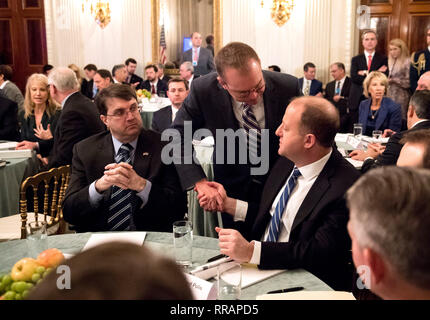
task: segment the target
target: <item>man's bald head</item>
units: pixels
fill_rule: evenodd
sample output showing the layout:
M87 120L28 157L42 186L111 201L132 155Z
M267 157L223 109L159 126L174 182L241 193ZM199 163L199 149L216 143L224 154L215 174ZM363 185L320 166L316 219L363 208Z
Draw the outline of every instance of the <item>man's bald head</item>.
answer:
M430 90L430 71L428 71L421 75L421 76L417 83L417 89L415 90Z

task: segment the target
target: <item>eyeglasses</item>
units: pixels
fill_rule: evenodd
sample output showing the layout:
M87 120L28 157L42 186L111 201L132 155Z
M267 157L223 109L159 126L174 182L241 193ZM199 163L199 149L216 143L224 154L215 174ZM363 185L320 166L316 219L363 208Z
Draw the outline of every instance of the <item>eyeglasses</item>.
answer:
M255 88L245 91L238 91L228 88L228 84L224 81L225 88L226 87L227 87L229 91L234 93L239 99L245 99L250 96L253 92L256 92L258 94L262 94L264 91L265 87L265 83L263 78L262 78Z
M136 112L140 109L137 104L133 104L128 110L126 109L119 109L115 110L113 114L106 114L106 116L116 117L117 118L121 118L125 117L130 113L134 114Z

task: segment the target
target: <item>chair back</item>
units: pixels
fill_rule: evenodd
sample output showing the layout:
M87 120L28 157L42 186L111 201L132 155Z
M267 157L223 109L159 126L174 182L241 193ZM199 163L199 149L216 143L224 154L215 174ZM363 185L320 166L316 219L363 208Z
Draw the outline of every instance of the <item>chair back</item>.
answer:
M27 235L27 227L26 229L28 215L27 212L27 199L27 193L28 189L31 188L33 192L34 221L39 221L39 214L43 214L48 229L51 227L58 225L58 228L55 233L62 233L65 229L65 223L63 219L62 204L69 182L71 169L69 165L57 168L54 168L48 171L40 173L28 178L21 184L20 195L21 234L21 239L26 239ZM39 212L39 206L43 204L43 212Z

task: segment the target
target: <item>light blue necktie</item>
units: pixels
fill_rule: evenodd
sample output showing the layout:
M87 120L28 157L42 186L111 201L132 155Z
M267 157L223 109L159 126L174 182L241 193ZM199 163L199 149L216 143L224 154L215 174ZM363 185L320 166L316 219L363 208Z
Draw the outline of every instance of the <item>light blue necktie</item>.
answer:
M287 181L286 186L276 206L275 211L270 223L269 232L266 242L277 242L279 236L280 230L281 218L292 191L296 184L298 178L301 174L298 168L294 167L292 172Z

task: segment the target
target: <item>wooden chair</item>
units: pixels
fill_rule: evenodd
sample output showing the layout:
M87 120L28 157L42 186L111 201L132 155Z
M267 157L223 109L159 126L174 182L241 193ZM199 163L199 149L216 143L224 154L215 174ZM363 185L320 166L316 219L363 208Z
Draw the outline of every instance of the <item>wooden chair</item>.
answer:
M27 235L27 227L26 229L28 215L27 210L27 190L32 187L33 193L34 220L37 221L42 218L47 224L48 234L57 234L64 233L67 225L63 219L62 204L69 181L71 172L70 165L67 165L44 172L28 178L22 183L20 191L20 206L21 228L21 239L26 239ZM39 205L43 203L43 212L39 213Z

